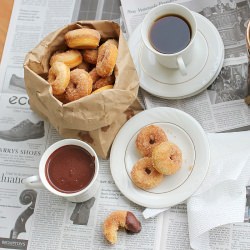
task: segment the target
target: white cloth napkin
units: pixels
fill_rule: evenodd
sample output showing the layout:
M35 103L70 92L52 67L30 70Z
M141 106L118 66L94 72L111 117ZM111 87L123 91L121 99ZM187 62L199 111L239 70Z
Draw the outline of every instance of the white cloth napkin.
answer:
M190 244L193 249L209 249L208 238L208 231L219 226L231 223L242 222L244 221L245 206L246 198L246 185L248 184L250 177L250 131L243 131L245 132L221 133L212 133L208 134L211 154L211 159L207 175L200 187L187 201L187 209L189 229ZM143 213L145 218L153 217L163 211L165 209L150 209L146 208Z

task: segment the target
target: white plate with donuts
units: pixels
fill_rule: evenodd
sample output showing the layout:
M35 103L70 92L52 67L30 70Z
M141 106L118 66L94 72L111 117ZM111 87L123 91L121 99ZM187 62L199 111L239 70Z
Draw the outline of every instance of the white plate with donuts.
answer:
M117 186L124 195L130 200L139 205L150 208L160 208L171 207L184 201L190 197L198 188L204 179L208 170L210 158L210 152L208 140L206 134L201 126L193 117L186 113L176 109L165 107L159 107L143 111L130 119L119 131L113 143L110 156L110 167L113 178ZM148 188L140 187L134 181L131 171L138 161L144 157L138 150L138 145L136 141L139 133L146 127L152 127L152 125L156 126L166 134L167 141L176 145L181 152L182 158L180 167L174 174L168 175L164 175L159 183L153 187ZM146 180L152 171L148 171L145 166L138 174L143 176ZM154 150L152 155L147 156L155 161L155 158ZM144 137L148 144L151 139Z

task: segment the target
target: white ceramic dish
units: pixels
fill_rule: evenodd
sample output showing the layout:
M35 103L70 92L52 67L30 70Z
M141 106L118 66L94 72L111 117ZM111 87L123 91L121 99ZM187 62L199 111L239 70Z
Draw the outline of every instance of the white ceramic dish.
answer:
M141 25L139 25L130 37L128 42L131 54L133 58L140 80L140 85L143 89L152 94L159 97L169 99L179 99L192 96L206 89L217 77L222 67L224 59L224 46L222 40L218 31L212 23L208 19L197 13L194 13L197 21L198 29L196 44L197 55L194 55L193 61L187 65L188 74L183 76L178 69L171 69L161 66L156 60L152 54L143 44L141 38Z
M194 193L200 185L205 177L209 165L210 153L208 141L205 132L197 121L185 112L171 108L161 107L144 111L133 117L121 128L115 139L111 150L110 161L111 172L115 182L122 193L130 200L144 207L157 208L163 208L175 205L184 201ZM168 139L178 145L182 152L183 156L183 163L181 169L175 174L171 176L164 176L163 182L155 188L146 191L135 186L131 180L130 173L135 162L141 158L136 148L135 143L136 137L140 129L150 124L154 124L162 128L168 136Z

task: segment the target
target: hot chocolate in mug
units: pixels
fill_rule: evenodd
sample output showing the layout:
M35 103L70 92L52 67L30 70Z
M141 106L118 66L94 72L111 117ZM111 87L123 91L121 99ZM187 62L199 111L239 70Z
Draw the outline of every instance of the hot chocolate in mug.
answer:
M44 187L52 193L65 198L73 202L82 202L87 200L94 196L99 187L98 173L99 171L99 163L98 158L94 150L85 142L75 139L64 139L53 144L45 151L41 158L39 165L39 175L29 177L23 180L25 185L32 188L39 188Z
M179 69L183 75L187 74L187 70L186 65L194 58L195 52L195 43L197 31L197 25L195 17L189 9L179 4L171 3L167 3L156 7L149 11L143 20L141 30L142 40L144 44L155 56L158 62L165 67Z

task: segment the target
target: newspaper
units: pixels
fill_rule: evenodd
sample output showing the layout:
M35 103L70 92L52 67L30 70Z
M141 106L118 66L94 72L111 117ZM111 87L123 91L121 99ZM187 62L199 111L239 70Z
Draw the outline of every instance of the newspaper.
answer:
M215 0L207 1L194 1L174 1L180 3L192 10L195 11L209 19L217 28L223 40L225 48L225 60L220 74L207 90L193 97L180 100L165 100L154 96L144 91L143 94L146 107L149 108L160 106L166 106L180 109L188 113L201 123L206 132L215 132L239 130L243 130L243 126L247 128L250 124L249 115L249 108L245 105L244 98L248 95L247 76L247 54L245 38L245 34L248 21L250 17L250 1L220 1ZM171 1L156 1L145 0L142 5L141 1L121 0L122 6L122 12L125 22L125 26L129 36L133 31L142 21L146 13L152 8L160 4L166 3Z
M134 19L134 27L138 24L148 10L156 4L152 1L138 1L131 1L127 0L123 2L123 11L140 8L143 13L129 17L125 14L126 25L120 17L120 2L115 0L66 0L62 1L54 0L43 0L33 1L15 0L0 69L0 164L0 249L28 249L32 250L47 249L110 249L109 245L102 235L102 224L105 218L111 211L119 209L132 211L142 223L142 230L139 234L129 235L124 232L118 232L118 243L112 249L160 250L165 249L191 249L189 240L188 229L187 209L185 204L178 205L161 214L156 217L145 220L142 215L144 208L131 202L117 189L110 172L109 161L100 160L100 172L101 186L95 197L83 203L71 203L42 189L38 190L28 189L22 184L22 180L29 176L37 174L40 157L48 146L61 139L56 130L47 122L30 110L28 97L25 92L22 67L25 55L31 49L48 33L63 25L76 20L87 19L111 19L120 23L126 32L125 26L130 27L128 20ZM142 96L148 109L154 106L174 106L184 110L200 121L206 131L221 131L248 125L249 121L242 121L239 116L244 114L247 118L249 111L242 108L237 119L237 125L222 125L219 129L214 118L205 121L205 112L207 117L213 117L231 109L236 113L244 105L242 100L212 104L207 91L189 100L173 101L162 100L142 91ZM250 244L249 233L249 223L223 226L210 232L210 249L249 249ZM244 55L229 62L230 68L235 67L244 73ZM248 209L250 206L250 190L249 188L246 211L246 223L249 219ZM202 107L208 107L204 112L197 112L197 106ZM197 4L207 4L206 1L197 1ZM126 34L130 34L129 28ZM199 100L199 105L195 104ZM137 6L140 2L141 6ZM223 105L227 105L226 109Z

